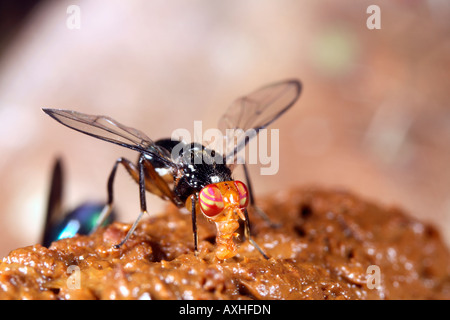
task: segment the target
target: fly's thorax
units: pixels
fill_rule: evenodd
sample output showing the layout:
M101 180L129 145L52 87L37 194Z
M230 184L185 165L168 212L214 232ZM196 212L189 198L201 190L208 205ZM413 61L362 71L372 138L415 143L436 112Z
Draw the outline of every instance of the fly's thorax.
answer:
M226 164L217 163L212 159L205 155L206 148L200 144L194 144L185 145L185 149L182 149L180 154L176 161L179 172L178 182L175 191L179 193L180 197L184 199L188 197L194 192L199 192L207 185L219 182L232 180L230 167L229 169Z
M221 153L213 149L205 147L205 146L199 143L186 143L182 141L175 145L172 145L170 150L173 161L179 164L190 164L194 165L199 164L225 164L225 159Z

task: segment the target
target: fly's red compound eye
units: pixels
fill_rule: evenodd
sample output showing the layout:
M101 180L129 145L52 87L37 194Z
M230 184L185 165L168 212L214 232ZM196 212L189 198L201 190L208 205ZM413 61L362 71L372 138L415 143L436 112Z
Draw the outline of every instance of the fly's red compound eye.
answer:
M211 217L216 216L222 212L224 208L224 201L221 193L218 187L213 184L210 184L202 189L199 194L199 202L201 210L206 216Z
M248 190L246 186L243 182L239 181L235 181L234 183L238 191L239 195L239 205L241 209L247 207L249 201L249 197Z

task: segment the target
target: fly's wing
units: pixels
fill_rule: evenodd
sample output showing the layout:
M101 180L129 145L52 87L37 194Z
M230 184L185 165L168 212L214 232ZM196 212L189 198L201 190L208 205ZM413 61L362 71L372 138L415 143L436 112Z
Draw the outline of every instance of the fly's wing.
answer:
M64 181L63 177L62 160L57 158L54 165L51 178L51 182L47 206L46 218L45 223L42 241L43 246L49 246L53 240L53 228L57 222L64 218L62 204Z
M155 145L153 141L145 134L138 130L121 124L108 116L101 116L91 115L69 110L43 108L43 111L57 121L66 126L75 130L102 140L110 142L157 158L169 166L174 166L169 153Z
M298 80L287 80L263 87L249 94L234 101L219 121L219 128L222 132L226 140L226 147L223 153L226 157L226 163L233 163L236 158L238 153L247 145L250 140L256 136L261 129L265 128L278 118L292 106L296 102L300 95L302 86Z

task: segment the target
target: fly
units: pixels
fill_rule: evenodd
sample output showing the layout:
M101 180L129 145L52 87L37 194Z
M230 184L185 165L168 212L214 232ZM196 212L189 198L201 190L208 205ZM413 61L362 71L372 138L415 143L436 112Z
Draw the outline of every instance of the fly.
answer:
M198 247L197 226L196 219L200 210L207 219L215 223L217 228L215 256L220 260L231 258L236 254L237 249L234 239L237 235L240 220L244 221L246 239L268 260L267 254L255 243L250 234L250 222L247 208L250 207L267 220L267 216L256 206L247 166L243 163L246 182L234 180L232 174L239 153L260 130L265 128L295 104L301 92L301 83L297 80L286 80L263 87L234 101L219 121L219 128L227 139L224 153L220 154L198 143L188 143L166 139L154 141L141 131L126 126L107 116L96 116L68 110L43 108L43 111L60 123L79 132L137 151L140 155L136 164L122 157L117 159L109 176L107 187L108 199L98 222L99 226L111 213L113 202L113 187L115 174L120 163L139 185L140 203L140 213L124 239L113 247L119 248L129 239L142 217L147 211L145 191L150 192L181 207L185 206L191 212L194 241L194 250L197 255ZM237 132L230 139L229 132ZM250 129L253 134L244 134Z

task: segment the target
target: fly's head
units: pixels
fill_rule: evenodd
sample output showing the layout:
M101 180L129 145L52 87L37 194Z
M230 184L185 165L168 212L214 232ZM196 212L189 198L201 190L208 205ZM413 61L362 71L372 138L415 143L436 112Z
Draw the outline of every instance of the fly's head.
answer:
M201 189L199 193L199 206L202 212L208 219L216 224L217 230L216 242L217 244L216 257L221 260L233 257L236 253L237 248L233 238L239 235L236 231L239 227L239 219L245 220L245 216L244 211L248 205L249 200L249 196L247 188L244 183L237 181L225 181L208 185Z

